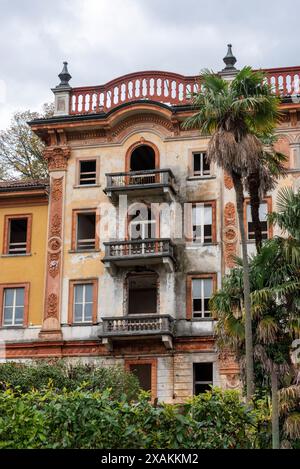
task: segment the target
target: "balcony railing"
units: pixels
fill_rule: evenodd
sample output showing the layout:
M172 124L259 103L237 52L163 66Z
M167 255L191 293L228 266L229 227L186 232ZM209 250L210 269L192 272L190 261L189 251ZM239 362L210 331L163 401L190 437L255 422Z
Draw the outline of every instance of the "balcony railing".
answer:
M169 187L174 190L175 178L171 170L169 169L157 169L153 170L135 171L128 172L110 173L106 174L107 183L106 192L119 191L123 191L127 189L131 190L143 188L152 188Z
M104 261L109 260L118 259L133 258L137 257L168 256L174 259L174 245L170 239L142 239L137 240L123 241L118 241L108 242L104 243L105 247L105 254Z
M199 76L185 76L175 73L156 71L145 71L130 74L120 77L103 85L76 88L72 88L70 104L70 115L90 114L106 112L123 104L139 100L149 100L158 102L173 106L191 104L191 94L199 90ZM294 96L300 94L300 66L296 67L290 67L266 69L264 71L268 77L268 81L274 89L274 93L283 97Z
M155 315L146 314L142 315L134 315L116 318L116 317L103 318L103 321L101 325L100 337L114 337L141 335L174 335L174 318L169 315Z

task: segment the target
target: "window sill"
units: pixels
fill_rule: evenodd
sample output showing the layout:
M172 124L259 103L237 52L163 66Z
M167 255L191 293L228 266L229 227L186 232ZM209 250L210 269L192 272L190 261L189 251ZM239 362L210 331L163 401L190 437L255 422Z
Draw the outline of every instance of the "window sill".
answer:
M11 326L5 325L4 327L4 325L0 327L0 330L23 330L27 328L29 326L22 325L24 326Z
M209 246L217 246L220 244L217 242L212 242L210 243L194 243L186 244L186 249L192 250L194 249L201 248Z
M216 322L217 320L211 317L206 317L208 318L193 318L189 321L194 322Z
M97 183L98 184L94 184L78 185L73 185L73 189L77 189L92 188L97 188L101 187L101 184Z
M83 250L69 250L68 253L72 254L89 253L100 253L101 251L101 249L87 249Z
M85 322L83 323L78 323L66 324L62 324L61 327L88 327L97 326L101 323L97 322L98 323L90 322Z
M18 257L16 258L29 257L33 255L31 253L27 253L25 254L5 254L1 255L1 258L13 258Z
M209 180L216 179L216 176L210 175L211 176L207 175L208 176L189 176L187 177L187 181L192 181L205 180Z

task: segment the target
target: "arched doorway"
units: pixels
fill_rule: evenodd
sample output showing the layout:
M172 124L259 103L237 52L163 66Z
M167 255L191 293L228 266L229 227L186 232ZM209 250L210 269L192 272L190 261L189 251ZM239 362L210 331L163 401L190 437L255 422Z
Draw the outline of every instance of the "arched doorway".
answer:
M147 145L140 145L132 151L130 158L130 171L144 171L151 170L155 169L156 165L155 151L151 146Z

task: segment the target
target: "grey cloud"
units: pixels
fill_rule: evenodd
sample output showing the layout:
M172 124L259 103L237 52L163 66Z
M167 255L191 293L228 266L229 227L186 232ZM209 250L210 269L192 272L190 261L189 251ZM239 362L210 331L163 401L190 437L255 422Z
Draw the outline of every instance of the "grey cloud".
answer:
M248 63L255 67L271 67L297 65L299 52L298 25L298 0L292 0L254 0L250 3L234 0L132 0L15 0L0 0L0 79L5 81L7 89L6 103L0 103L0 128L7 125L9 116L13 110L30 108L37 109L44 102L52 99L50 88L58 83L57 77L64 59L69 60L73 86L103 83L120 75L134 71L149 69L169 70L185 74L198 73L204 66L218 71L223 67L222 58L226 52L226 44L232 41L239 68Z

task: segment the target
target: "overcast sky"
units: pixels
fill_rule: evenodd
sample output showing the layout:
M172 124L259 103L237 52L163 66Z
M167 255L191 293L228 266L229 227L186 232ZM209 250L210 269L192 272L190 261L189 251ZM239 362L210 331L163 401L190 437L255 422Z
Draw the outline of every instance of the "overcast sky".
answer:
M240 0L28 0L0 0L0 129L7 127L12 112L25 109L38 110L43 103L52 101L51 88L58 84L57 74L61 71L63 59L68 61L73 86L102 84L121 75L140 70L164 70L187 74L195 74L205 67L218 71L223 67L222 59L226 52L226 44L231 42L238 61L237 66L270 67L300 65L299 42L299 0L254 0L247 2Z

